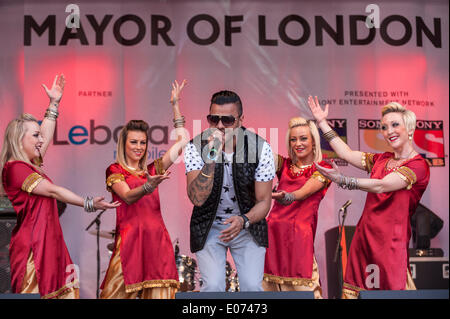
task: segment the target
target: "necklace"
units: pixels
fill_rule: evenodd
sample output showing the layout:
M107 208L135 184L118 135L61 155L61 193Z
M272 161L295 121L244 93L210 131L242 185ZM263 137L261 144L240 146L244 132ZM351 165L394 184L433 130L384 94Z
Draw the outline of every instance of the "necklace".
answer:
M143 170L131 167L125 164L126 168L131 171L134 172L141 174L143 171Z
M291 164L290 166L290 170L293 175L295 176L299 176L303 175L305 171L312 167L312 164L298 166L295 164Z
M408 155L407 157L402 157L396 158L394 157L387 161L385 167L385 169L389 172L395 171L405 163L409 158L414 151L414 148ZM393 162L395 161L399 161L401 162ZM400 161L401 159L402 161Z
M413 148L412 151L405 157L394 157L394 160L408 159L410 156L415 150Z

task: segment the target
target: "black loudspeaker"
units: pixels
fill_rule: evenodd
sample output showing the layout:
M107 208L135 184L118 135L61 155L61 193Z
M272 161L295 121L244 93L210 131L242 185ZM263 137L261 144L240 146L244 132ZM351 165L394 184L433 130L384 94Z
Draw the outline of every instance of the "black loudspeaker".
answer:
M16 224L16 214L13 208L11 203L6 196L0 196L0 294L5 293L10 293L11 291L10 265L9 260L9 246L11 238L12 231Z
M11 213L0 212L0 293L10 293L11 291L10 265L9 260L9 247L11 236L12 231L16 224L16 217L15 213L11 214Z
M336 263L334 260L337 243L339 231L339 227L335 227L328 230L325 234L327 269L328 297L328 299L337 299L341 298L341 294L342 290L340 286L340 281L339 277L341 276L343 269L343 265L345 266L352 239L356 228L356 226L344 226L343 240L341 241L344 245L342 253L342 260L338 259Z
M449 299L449 289L443 289L441 290L398 290L400 291L392 290L373 290L361 291L359 295L359 299Z
M430 240L436 236L443 227L444 222L440 217L435 214L429 209L423 205L419 203L419 204L411 218L412 237L415 249L426 249L430 248Z
M414 282L417 289L449 289L449 262L448 257L410 257L409 259L411 274Z
M252 299L256 300L273 299L314 299L314 293L311 291L294 291L284 292L267 292L262 292L186 292L176 293L175 299Z

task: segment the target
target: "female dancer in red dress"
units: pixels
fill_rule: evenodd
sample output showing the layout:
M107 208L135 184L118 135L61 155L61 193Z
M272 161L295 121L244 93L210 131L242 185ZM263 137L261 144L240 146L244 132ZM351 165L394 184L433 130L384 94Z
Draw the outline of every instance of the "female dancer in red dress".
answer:
M309 105L311 110L326 138L339 157L353 165L370 173L370 178L356 178L343 176L333 162L333 169L317 167L323 174L344 188L351 189L358 189L368 192L364 210L356 228L349 252L343 290L343 298L357 298L361 290L403 290L416 289L409 271L408 254L408 244L411 236L410 217L414 213L421 198L428 184L430 175L428 163L413 149L412 139L416 125L416 117L414 113L395 102L390 103L382 108L381 129L384 138L393 151L379 154L367 153L351 150L334 132L327 123L328 104L323 111L317 99L309 97Z
M79 294L77 274L73 273L74 267L65 244L59 221L56 199L63 202L83 207L91 212L97 209L117 208L118 203L111 204L104 202L102 197L84 199L68 190L54 184L41 168L42 160L53 137L58 110L59 102L62 96L65 80L63 75L56 76L51 90L43 85L50 99L50 105L40 126L35 118L29 114L24 114L9 123L6 129L0 159L0 167L2 167L2 185L17 214L17 223L12 234L10 248L10 260L12 289L14 293L39 293L42 298L78 298Z
M112 193L113 199L123 203L117 210L115 247L102 287L101 298L106 299L112 298L129 299L134 299L138 297L144 299L173 299L179 286L178 276L172 244L161 214L160 201L157 186L164 180L169 178L167 169L172 165L188 141L184 129L184 120L179 111L179 95L185 84L185 80L181 85L174 81L171 98L174 114L174 124L178 138L177 143L172 146L164 156L147 165L148 125L142 120L132 120L121 131L118 143L117 162L109 166L106 172L106 179L107 187Z
M322 298L318 268L314 255L314 239L316 231L319 205L331 183L317 171L314 162L319 162L326 167L332 167L322 160L319 132L314 122L298 117L290 119L286 140L289 157L285 158L278 155L274 158L277 166L277 175L279 180L278 191L274 192L272 197L276 200L267 220L269 229L269 246L266 252L263 288L267 291L313 291L315 298Z

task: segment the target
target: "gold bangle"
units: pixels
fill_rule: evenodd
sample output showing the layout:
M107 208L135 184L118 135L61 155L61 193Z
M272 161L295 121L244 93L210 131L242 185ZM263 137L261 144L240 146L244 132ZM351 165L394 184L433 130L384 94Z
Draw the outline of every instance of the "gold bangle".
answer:
M205 177L209 178L213 177L211 175L207 175L201 171L201 175Z
M333 130L331 130L323 134L324 138L329 142L333 139L337 137L339 137L337 133Z

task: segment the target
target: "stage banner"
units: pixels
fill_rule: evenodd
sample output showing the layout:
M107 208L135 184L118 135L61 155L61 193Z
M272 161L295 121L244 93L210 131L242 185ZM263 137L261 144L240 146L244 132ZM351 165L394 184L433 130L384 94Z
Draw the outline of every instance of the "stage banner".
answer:
M312 117L306 102L309 95L317 96L322 104L329 104L329 122L352 149L381 153L387 149L379 129L381 106L394 100L415 112L418 120L413 145L432 165L430 182L421 202L444 220L444 229L430 242L433 248L442 248L448 257L449 235L448 161L449 69L448 1L377 1L373 3L361 1L180 1L49 1L20 1L0 0L0 137L2 141L7 123L25 111L43 119L48 102L42 83L50 86L56 74L64 73L66 84L55 134L45 159L44 169L54 182L79 194L112 197L106 190L105 169L115 161L118 131L130 119L142 119L150 124L149 162L162 156L175 141L170 100L171 82L187 79L188 83L181 95L181 110L186 119L186 126L191 138L209 126L206 119L212 94L223 89L237 91L243 102L243 124L268 140L275 152L286 156L285 136L289 119L295 116ZM81 298L96 298L97 248L95 235L85 229L95 216L69 205L60 219L68 248L74 262L80 268ZM172 240L179 241L180 254L196 257L189 251L189 224L192 207L187 195L184 163L181 156L170 169L171 177L159 186L163 217ZM315 244L315 251L325 298L327 294L326 258L324 232L338 225L338 209L349 199L353 200L345 223L355 226L361 215L366 196L365 192L343 190L332 184L320 206ZM104 278L110 256L107 246L113 239L100 238L100 281ZM101 231L112 231L115 227L115 211L107 211L101 218ZM364 172L338 161L343 173L350 176L367 177ZM327 158L334 158L335 154L323 139L322 147Z

